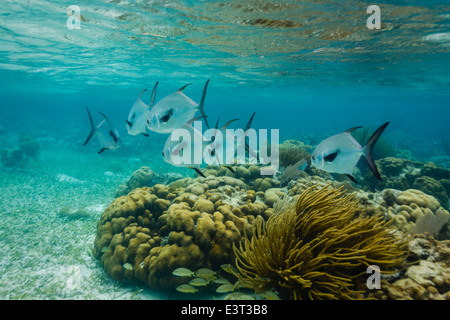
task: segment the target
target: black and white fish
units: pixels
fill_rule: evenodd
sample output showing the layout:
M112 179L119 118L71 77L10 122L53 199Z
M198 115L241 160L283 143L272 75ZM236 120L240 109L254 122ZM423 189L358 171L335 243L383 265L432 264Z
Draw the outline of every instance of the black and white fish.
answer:
M127 125L126 125L128 133L131 135L136 135L141 134L145 136L149 136L146 132L147 122L151 108L153 107L156 94L156 90L158 85L157 81L153 88L152 94L151 96L150 105L145 104L141 99L142 94L148 90L146 88L141 92L133 106L126 121Z
M91 127L91 130L84 144L85 146L96 133L100 143L101 148L98 153L99 154L106 150L111 149L117 149L121 142L119 135L117 130L106 116L104 113L98 112L99 114L103 116L104 120L102 121L96 126L95 125L90 112L86 106L86 109L88 114Z
M208 129L209 127L203 107L209 80L206 81L201 98L200 103L198 104L184 94L183 91L189 84L182 87L175 92L157 102L151 109L147 121L147 126L149 130L160 133L170 133L174 130L183 126L199 111L204 118Z
M373 147L389 123L388 121L374 132L364 147L359 144L351 134L351 132L362 127L360 126L351 128L341 133L332 136L320 142L314 151L311 157L311 161L312 165L327 172L345 174L354 182L356 181L352 173L360 158L364 156L372 172L377 179L381 181L381 177L375 164L372 154Z

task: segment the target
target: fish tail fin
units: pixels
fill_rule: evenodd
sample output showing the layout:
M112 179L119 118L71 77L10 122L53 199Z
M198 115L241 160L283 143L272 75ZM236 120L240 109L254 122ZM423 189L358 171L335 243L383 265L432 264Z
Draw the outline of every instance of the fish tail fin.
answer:
M191 169L195 170L197 173L198 174L204 178L206 178L206 177L202 172L200 169L193 167L188 167Z
M367 162L371 170L375 177L379 180L381 180L381 177L375 164L372 153L375 144L385 129L389 124L391 122L386 122L375 131L369 139L367 143L364 147L364 154Z
M254 117L256 113L255 111L250 118L244 130L244 132L248 132L247 131L250 127Z
M231 165L226 165L224 164L221 166L226 168L231 172L235 174L236 174L236 172Z
M157 81L154 86L152 91L150 103L150 109L153 108L154 103L156 95L157 88L159 81Z
M245 141L245 150L250 154L258 160L256 161L260 161L260 160L257 154L254 153L253 150L251 150L249 145L248 144L246 140ZM247 134L247 132L250 128L254 117L256 113L255 111L250 118L244 130L245 134Z
M204 87L203 90L201 98L199 105L199 109L202 115L203 116L208 129L210 128L208 123L206 115L204 111L204 101L206 94L207 89L209 82L209 78L206 82Z
M94 123L90 112L87 106L86 105L86 109L88 114L91 127L91 130L86 140L83 145L86 145L90 140L95 133L96 132L96 128Z

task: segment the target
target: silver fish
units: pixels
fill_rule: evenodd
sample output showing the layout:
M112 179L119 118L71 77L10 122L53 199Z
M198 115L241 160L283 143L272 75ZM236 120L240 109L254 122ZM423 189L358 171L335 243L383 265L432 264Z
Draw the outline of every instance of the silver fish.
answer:
M201 98L200 103L198 104L184 94L183 91L189 84L184 86L175 92L157 102L150 111L147 122L147 126L149 130L160 133L170 133L174 130L183 126L188 121L193 118L196 112L200 111L205 120L207 127L209 127L204 111L203 106L209 80L206 81Z
M241 131L242 135L237 132L230 133L226 128L230 123L240 119L233 119L229 121L218 130L218 126L219 118L217 122L211 138L209 139L213 142L206 147L206 154L205 156L209 158L207 163L213 164L232 163L234 158L238 157L238 163L245 163L245 155L244 150L256 159L259 160L257 155L251 150L249 145L246 140L247 135L254 117L256 113L253 113L248 122L245 128ZM237 146L232 155L227 155L225 143L230 143L233 142ZM231 158L223 160L225 154ZM228 168L235 174L231 167L225 166ZM206 139L210 138L206 135Z
M205 177L201 171L200 166L202 163L202 159L196 159L195 157L196 151L201 150L203 156L205 148L203 144L204 137L203 134L192 125L195 121L204 117L200 116L190 120L181 127L176 129L185 129L182 131L189 136L183 136L181 142L179 139L182 137L176 137L174 133L183 132L180 130L174 130L166 141L163 151L162 150L163 159L168 163L178 167L186 167L194 170L203 177Z
M345 174L354 182L356 181L352 174L353 170L357 164L360 158L364 155L369 166L372 172L377 179L382 180L373 159L372 152L374 145L389 123L388 121L374 132L364 147L361 146L350 133L356 129L361 128L361 126L351 128L343 132L325 139L315 149L311 157L311 161L312 165L327 172Z
M148 90L145 89L141 92L133 106L126 121L127 125L127 130L130 135L136 135L141 134L148 137L148 134L146 133L147 123L150 111L154 104L158 83L158 82L154 85L151 97L150 106L144 103L141 99L142 94Z
M86 107L88 114L91 126L91 130L84 144L85 146L96 133L100 143L101 148L98 154L99 154L106 150L111 149L117 149L121 142L117 129L113 125L107 117L102 112L97 112L103 116L104 120L96 126L93 121L91 114L88 108Z

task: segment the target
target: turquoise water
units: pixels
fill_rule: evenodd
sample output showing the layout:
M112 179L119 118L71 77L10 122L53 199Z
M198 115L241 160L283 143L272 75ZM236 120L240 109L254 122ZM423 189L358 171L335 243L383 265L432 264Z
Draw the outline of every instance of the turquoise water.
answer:
M172 166L162 160L161 151L167 136L151 132L149 137L127 135L125 123L131 107L141 91L159 81L157 101L190 82L185 93L198 103L205 80L210 79L204 110L212 123L219 117L224 121L239 117L236 127L243 127L252 113L256 112L252 127L256 129L279 129L281 142L287 139L317 141L355 126L376 128L386 121L392 122L382 136L396 147L408 151L414 160L437 161L443 166L450 164L450 63L450 5L448 1L376 1L381 10L381 30L369 30L366 25L368 4L358 1L91 1L73 1L81 10L80 29L68 29L67 1L15 1L5 0L0 10L0 150L15 150L23 137L31 137L40 144L39 155L14 165L1 165L0 246L0 298L12 299L105 298L169 298L165 295L127 286L113 282L90 254L98 219L102 211L114 198L115 189L136 170L145 165L160 173L176 172L193 177L192 170ZM116 126L123 143L119 149L106 151L99 156L97 140L82 146L90 129L85 107L106 113ZM64 206L89 208L90 218L78 220L61 219L59 213ZM72 273L81 275L70 279Z

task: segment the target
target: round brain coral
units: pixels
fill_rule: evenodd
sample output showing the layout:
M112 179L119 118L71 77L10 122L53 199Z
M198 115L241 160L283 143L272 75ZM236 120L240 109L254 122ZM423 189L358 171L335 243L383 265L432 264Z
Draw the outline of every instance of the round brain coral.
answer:
M194 270L203 267L219 268L220 264L230 263L234 260L233 244L239 242L244 234L249 234L251 230L251 223L256 216L267 217L268 208L265 204L242 200L244 196L235 198L230 195L248 195L246 185L240 180L229 177L196 178L190 183L186 181L175 183L171 187L158 184L154 186L135 189L125 196L115 199L103 213L97 225L97 233L94 243L94 254L101 262L107 274L116 280L140 281L154 288L166 288L176 286L187 279L171 275L174 269L182 267ZM196 187L202 188L202 194L193 193Z

